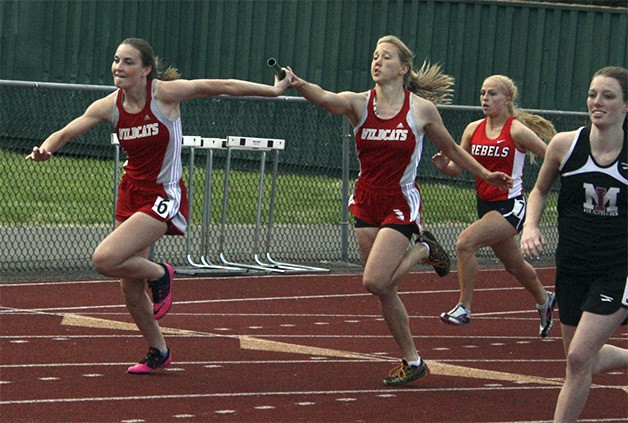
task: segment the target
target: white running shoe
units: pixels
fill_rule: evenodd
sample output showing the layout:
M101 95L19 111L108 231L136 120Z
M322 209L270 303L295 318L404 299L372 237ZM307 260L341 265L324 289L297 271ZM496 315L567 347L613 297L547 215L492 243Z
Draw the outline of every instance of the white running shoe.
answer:
M452 325L456 325L456 326L470 323L471 311L461 304L458 305L448 312L441 313L440 318L443 322Z
M546 337L549 333L553 325L553 312L556 305L556 294L547 291L547 299L545 304L541 306L537 305L537 309L539 313L540 317L539 335L542 337Z

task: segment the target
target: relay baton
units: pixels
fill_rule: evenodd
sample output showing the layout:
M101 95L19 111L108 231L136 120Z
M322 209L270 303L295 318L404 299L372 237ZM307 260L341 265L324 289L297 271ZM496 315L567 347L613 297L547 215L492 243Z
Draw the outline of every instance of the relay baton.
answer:
M272 68L272 69L277 76L280 80L284 79L286 75L285 71L281 69L281 67L278 63L276 59L272 58L268 58L267 65Z

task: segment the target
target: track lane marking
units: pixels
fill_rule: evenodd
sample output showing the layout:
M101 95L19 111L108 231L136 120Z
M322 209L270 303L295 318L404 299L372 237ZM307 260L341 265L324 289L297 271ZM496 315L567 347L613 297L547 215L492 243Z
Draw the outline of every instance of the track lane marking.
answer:
M10 400L0 401L0 405L13 405L59 403L90 402L125 401L181 399L210 398L255 397L282 396L288 395L293 396L322 395L346 395L396 393L396 394L430 392L448 392L456 391L460 392L471 391L537 390L540 389L553 390L559 388L554 386L546 386L542 387L534 386L515 386L513 387L487 387L465 388L445 387L447 388L411 388L413 387L361 390L334 390L312 391L290 391L213 393L191 394L152 395L138 396L102 397L72 398L56 398L25 400Z
M162 327L163 334L212 336L239 340L241 349L283 352L301 354L354 358L380 361L387 358L392 361L396 359L384 357L324 348L307 346L257 338L245 335L237 335L215 334L204 332ZM562 385L562 382L546 378L502 372L478 369L449 364L431 360L426 360L432 374L461 377L507 381L518 383L530 383L546 385ZM121 322L73 314L65 314L60 325L102 328L116 330L139 331L134 323Z

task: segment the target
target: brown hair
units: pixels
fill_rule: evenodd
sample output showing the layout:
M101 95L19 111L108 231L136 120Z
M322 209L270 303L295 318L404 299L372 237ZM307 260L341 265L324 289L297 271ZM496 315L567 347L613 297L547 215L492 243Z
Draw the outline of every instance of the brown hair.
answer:
M427 61L424 61L420 69L416 70L413 65L414 53L397 37L392 35L388 35L380 38L377 42L378 45L382 43L391 43L397 47L398 52L401 63L408 66L409 70L404 76L404 88L436 104L450 104L453 93L454 78L443 73L440 65L436 64L434 65Z
M613 78L617 80L621 87L624 102L628 102L628 69L621 67L613 66L609 66L600 69L594 73L593 78L599 76L603 76Z
M161 72L160 69L160 60L158 56L156 56L151 45L146 40L139 38L127 38L120 44L126 44L135 48L139 51L143 66L147 67L151 66L151 71L147 78L150 79L158 79L166 81L178 79L182 76L175 67L168 67L165 71Z
M628 103L628 69L623 67L613 66L608 66L603 68L602 68L595 72L592 79L598 76L603 76L612 78L618 81L622 91L623 99L624 103ZM624 118L623 127L625 137L628 132L628 115Z

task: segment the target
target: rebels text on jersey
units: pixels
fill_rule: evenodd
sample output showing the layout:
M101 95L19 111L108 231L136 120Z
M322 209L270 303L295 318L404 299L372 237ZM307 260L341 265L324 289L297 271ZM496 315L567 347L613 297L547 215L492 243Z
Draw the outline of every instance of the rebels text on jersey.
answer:
M471 145L471 154L474 156L491 157L495 157L500 158L507 157L512 149L508 146L500 147L499 143L502 140L498 140L496 145Z
M479 198L485 201L502 201L511 199L522 195L524 191L522 180L523 168L525 161L525 151L518 148L511 136L511 128L514 117L510 116L505 123L499 135L495 138L489 138L486 134L487 118L483 119L472 134L470 142L470 152L474 159L491 172L499 171L510 175L513 179L513 186L508 191L492 185L476 176L476 192Z

